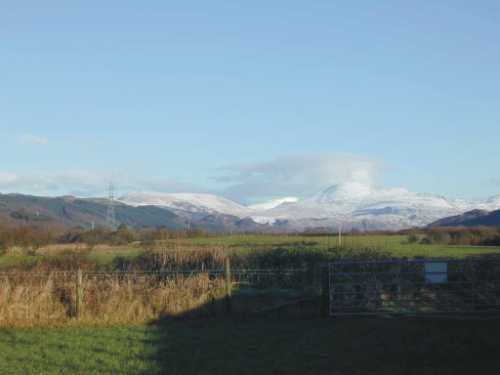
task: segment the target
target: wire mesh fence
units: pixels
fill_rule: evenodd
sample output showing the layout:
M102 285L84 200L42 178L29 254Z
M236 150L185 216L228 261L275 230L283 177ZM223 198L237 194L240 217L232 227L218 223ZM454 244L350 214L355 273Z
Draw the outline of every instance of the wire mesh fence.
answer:
M497 259L475 260L471 259L463 260L452 259L434 260L390 260L369 262L365 261L337 261L329 265L330 316L353 315L370 315L384 313L407 314L448 314L487 313L496 314L500 313L500 263Z
M0 272L0 326L58 324L75 320L92 323L124 323L143 322L170 316L211 316L230 313L245 314L254 313L297 302L313 296L317 291L309 269L239 269L231 270L229 266L222 269L198 269L178 271L128 271L124 272L70 271L40 272Z
M428 260L338 261L323 266L315 265L306 268L232 269L228 260L223 268L180 270L172 270L103 272L92 270L82 270L43 272L0 272L0 327L60 324L75 321L94 324L118 324L141 323L168 317L204 317L228 314L248 314L274 312L289 309L302 316L321 314L335 316L389 313L394 314L431 314L500 313L500 262L498 258L477 260Z

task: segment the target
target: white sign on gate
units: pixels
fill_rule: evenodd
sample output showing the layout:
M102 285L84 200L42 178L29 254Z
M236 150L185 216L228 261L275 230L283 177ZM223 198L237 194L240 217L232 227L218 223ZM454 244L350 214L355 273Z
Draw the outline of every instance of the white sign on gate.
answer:
M436 284L447 283L448 279L448 264L445 262L426 262L425 265L425 282L428 284Z

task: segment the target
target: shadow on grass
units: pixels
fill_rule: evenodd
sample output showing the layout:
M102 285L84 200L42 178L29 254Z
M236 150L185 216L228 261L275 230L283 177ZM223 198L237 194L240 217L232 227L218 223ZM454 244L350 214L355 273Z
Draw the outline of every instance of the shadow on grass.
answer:
M150 360L156 363L157 374L241 374L298 374L416 374L420 375L437 374L472 374L483 369L493 369L500 372L500 348L498 344L500 333L500 320L389 319L377 318L358 318L340 319L322 318L303 312L299 314L294 309L277 311L268 314L219 316L213 318L175 317L163 317L149 326L149 334L154 350Z
M311 374L342 375L403 374L428 375L500 373L500 320L475 320L351 318L336 319L319 317L319 300L282 291L281 301L301 301L267 311L249 312L248 306L267 305L267 298L277 299L275 290L270 297L263 293L236 290L233 299L233 313L228 314L224 300L217 300L179 316L163 316L145 327L89 328L64 328L59 332L39 330L36 336L27 331L2 334L4 356L0 362L0 374L135 374L140 375L169 374L236 375L257 374ZM491 272L494 257L488 256L482 270ZM40 343L33 343L33 337L39 337ZM6 360L13 366L1 364ZM18 366L11 372L3 371Z
M500 336L500 319L460 318L455 319L435 318L323 318L319 316L319 297L297 303L285 304L281 307L258 313L226 312L226 307L223 300L216 301L214 306L202 306L181 316L164 316L150 325L148 331L153 353L150 359L156 364L157 374L202 374L206 375L235 374L289 374L368 375L377 374L432 375L489 373L500 373L500 346L497 341ZM478 258L484 261L482 268L485 272L492 270L492 263L500 260L497 255ZM249 296L236 294L235 301L243 299Z

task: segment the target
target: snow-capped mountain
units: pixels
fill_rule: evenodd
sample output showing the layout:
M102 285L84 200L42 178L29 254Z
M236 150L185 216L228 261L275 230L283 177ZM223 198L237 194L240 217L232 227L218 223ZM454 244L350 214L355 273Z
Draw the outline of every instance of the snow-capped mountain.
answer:
M243 217L247 216L252 212L248 208L244 206L225 198L211 194L183 193L170 193L144 192L142 193L130 193L118 200L122 203L133 206L157 206L195 213L219 213Z
M296 197L284 197L286 198L281 198L272 200L267 202L251 205L248 206L248 208L254 211L263 211L272 209L277 207L285 203L295 203L299 201L300 200Z
M500 195L496 195L489 198L484 202L482 204L485 206L483 207L477 207L480 209L485 209L487 210L492 208L496 210L496 209L500 209Z
M340 225L362 229L399 229L426 225L441 218L462 213L474 209L494 210L500 208L500 197L494 197L484 201L467 201L447 198L439 195L423 193L415 193L401 188L381 189L353 182L328 187L314 196L292 204L282 205L260 213L258 222L263 223L267 217L271 223L277 219L286 219L296 221L304 226L317 225L317 219L321 219L322 226L335 226ZM310 219L316 219L313 223Z
M280 198L258 204L246 206L237 203L226 198L211 194L179 193L138 192L136 193L131 193L119 199L120 202L132 206L156 206L163 207L195 213L219 213L236 216L242 218L249 217L253 214L270 210L286 203L295 203L299 199L295 197L290 197Z
M259 215L259 222L263 223L266 216L272 221L279 219L287 219L296 220L308 226L311 219L322 219L322 223L326 226L335 226L340 225L362 229L401 229L416 226L422 226L444 217L460 214L473 209L495 210L500 208L500 197L494 197L484 201L469 201L454 199L448 199L439 195L423 193L414 193L402 188L386 189L380 189L354 182L332 186L309 198L293 204L279 206Z
M274 225L279 222L282 226L284 222L289 229L303 229L313 227L336 227L341 225L347 228L370 229L391 229L395 230L417 226L423 226L445 217L462 214L473 209L491 210L500 209L500 195L483 201L468 201L448 198L433 194L411 192L402 188L383 189L356 182L349 182L329 187L313 196L301 200L295 197L287 197L248 206L242 205L225 198L210 194L199 194L183 193L177 194L155 193L132 193L119 200L123 203L134 206L153 205L191 213L223 214L235 216L241 219L251 218L255 223Z

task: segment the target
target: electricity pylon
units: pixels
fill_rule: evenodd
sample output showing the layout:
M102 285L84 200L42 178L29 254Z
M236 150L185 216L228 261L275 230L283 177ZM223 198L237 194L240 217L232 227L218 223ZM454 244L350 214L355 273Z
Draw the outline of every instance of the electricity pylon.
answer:
M110 183L108 189L107 214L106 212L106 223L109 228L113 230L117 230L117 225L115 211L115 198L114 193L115 189L113 183Z

